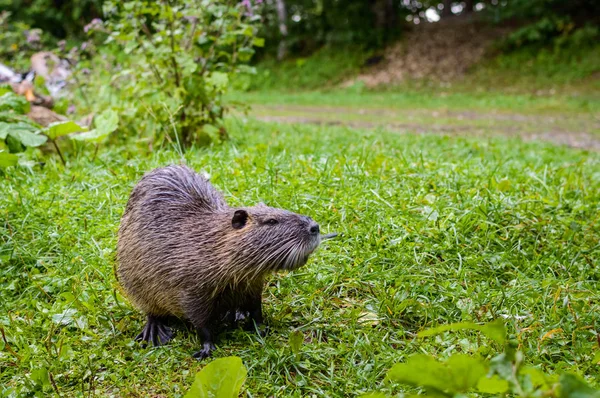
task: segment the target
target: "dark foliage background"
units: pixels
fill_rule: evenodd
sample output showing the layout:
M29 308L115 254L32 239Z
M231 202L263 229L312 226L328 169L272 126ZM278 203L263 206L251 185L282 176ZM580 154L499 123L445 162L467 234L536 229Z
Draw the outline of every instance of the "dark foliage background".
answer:
M92 18L102 17L102 0L0 0L0 10L10 12L14 20L22 22L35 28L39 28L57 38L62 39L74 35L83 35L83 28Z
M285 42L286 54L307 54L324 45L360 45L368 47L381 47L399 35L417 21L426 21L426 10L433 8L442 19L471 13L491 24L506 23L516 23L521 26L506 49L528 45L547 45L557 38L576 34L580 29L585 28L585 40L594 40L598 38L597 26L600 21L600 2L593 0L508 0L504 1L494 0L477 1L473 0L458 2L446 0L344 0L249 0L254 5L259 2L262 19L262 34L266 39L266 47L262 52L275 54L281 43ZM102 17L102 0L0 0L0 9L11 12L12 19L42 30L59 39L83 35L83 28L92 18ZM278 14L278 6L285 9L284 21ZM286 28L286 34L282 34L280 26L282 22Z

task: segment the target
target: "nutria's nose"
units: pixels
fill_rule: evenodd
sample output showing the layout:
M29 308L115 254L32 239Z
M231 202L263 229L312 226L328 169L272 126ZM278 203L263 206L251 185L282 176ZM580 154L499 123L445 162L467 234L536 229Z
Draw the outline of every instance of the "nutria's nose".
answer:
M316 222L312 221L311 222L309 225L309 230L311 235L318 235L320 231L319 225Z

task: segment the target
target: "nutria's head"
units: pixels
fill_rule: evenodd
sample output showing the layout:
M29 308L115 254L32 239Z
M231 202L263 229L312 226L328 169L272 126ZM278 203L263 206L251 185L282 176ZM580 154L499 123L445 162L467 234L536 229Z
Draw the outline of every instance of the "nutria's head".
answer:
M253 268L266 271L291 270L300 267L306 263L310 254L318 247L322 239L319 225L309 217L297 214L286 210L269 207L263 204L257 206L230 209L231 224L238 246L236 257L236 264L247 264Z

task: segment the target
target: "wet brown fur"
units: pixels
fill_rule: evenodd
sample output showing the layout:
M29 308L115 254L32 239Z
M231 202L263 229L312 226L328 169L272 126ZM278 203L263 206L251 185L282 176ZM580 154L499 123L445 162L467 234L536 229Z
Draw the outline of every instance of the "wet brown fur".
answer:
M205 178L185 166L170 166L154 170L144 176L133 190L122 218L119 231L117 256L119 281L133 304L148 315L148 325L162 317L175 316L190 320L206 340L211 340L208 330L227 313L238 311L248 313L258 323L262 322L261 298L265 277L272 272L282 269L293 269L303 265L319 244L318 225L308 217L263 205L240 208L230 208L221 195ZM201 356L207 356L212 348L205 348L205 352Z

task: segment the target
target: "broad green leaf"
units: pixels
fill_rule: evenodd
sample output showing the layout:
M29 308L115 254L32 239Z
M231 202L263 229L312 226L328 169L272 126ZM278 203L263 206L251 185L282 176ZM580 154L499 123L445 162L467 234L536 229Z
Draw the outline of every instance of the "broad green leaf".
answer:
M5 139L10 131L17 129L31 131L35 129L31 126L21 122L0 122L0 139Z
M69 137L75 140L82 141L86 141L98 143L105 139L118 128L119 120L118 114L114 110L108 109L103 112L94 118L95 129Z
M12 111L18 114L25 114L29 112L30 108L30 104L25 97L16 94L12 92L8 92L0 96L0 111Z
M489 378L486 376L481 377L477 383L477 390L482 393L493 394L503 394L507 392L509 388L509 382L500 378L496 375L492 376L494 377Z
M76 123L72 121L67 121L63 122L59 122L51 123L48 127L43 130L43 133L51 139L53 140L61 136L67 135L72 133L85 131L86 129L80 126Z
M264 47L265 43L265 39L264 38L260 38L256 37L255 39L254 37L252 44L256 47Z
M22 129L15 129L11 131L10 130L9 135L22 143L25 147L35 147L39 146L43 144L47 141L47 137L40 134L36 134L26 130Z
M534 367L524 367L519 373L523 375L528 375L531 382L533 386L537 387L541 386L544 390L550 387L548 381L548 377L540 370Z
M204 367L201 371L197 373L193 384L185 396L185 398L234 398L239 396L241 388L247 376L247 371L242 362L241 358L233 356L221 358L214 360Z
M560 388L559 397L562 398L600 398L600 391L595 389L591 387L577 376L573 374L563 374L560 378L559 384Z
M506 337L506 329L504 323L501 319L497 319L484 325L479 329L489 338L495 341L500 344L504 344Z
M71 324L74 320L74 319L77 314L77 310L72 308L68 308L61 313L52 315L52 321L60 325L66 325L64 326Z
M597 351L594 356L592 360L593 363L595 364L599 364L600 362L600 351Z
M244 64L237 66L237 71L240 73L245 74L250 74L255 75L257 72L255 67Z
M423 387L440 391L446 391L450 393L465 392L477 386L480 379L485 375L487 370L485 364L478 359L464 354L460 354L450 357L446 363L439 362L433 358L426 355L421 354L410 357L406 363L394 365L387 374L386 379L397 382L419 387Z
M213 137L218 135L219 133L219 128L216 127L216 126L209 124L204 124L202 127L203 131L207 134Z
M104 111L94 118L94 123L95 129L103 133L101 134L109 134L113 132L118 128L119 120L118 113L111 109L109 109Z
M35 369L31 371L31 378L34 383L40 386L49 386L50 382L47 369L42 367L42 368Z
M74 140L81 141L86 141L91 142L98 143L102 141L108 137L111 133L106 133L96 129L90 131L72 135L70 138Z
M6 139L10 130L10 128L11 124L3 122L0 122L0 139Z
M503 344L506 338L506 332L505 327L501 319L498 319L487 324L481 325L470 322L462 322L438 326L434 328L419 332L417 337L426 337L436 335L447 331L470 330L477 330L482 332L489 338L501 344Z
M432 336L443 333L448 331L469 330L479 330L481 326L472 322L458 322L460 323L455 323L443 325L432 328L422 331L418 332L418 337L427 337Z
M451 383L451 377L446 367L435 359L429 356L421 354L417 354L409 358L406 363L395 364L387 373L386 380L415 386L432 387L441 391L445 391Z
M253 31L252 27L248 25L249 26L247 26L241 30L241 33L246 36L248 37L252 37L253 33Z
M13 92L13 91L9 84L1 84L0 87L0 96L1 96L7 93Z
M450 373L453 375L452 382L454 391L464 392L477 386L478 382L486 373L487 369L483 362L476 358L463 354L457 354L450 357L446 363Z
M6 152L0 152L0 168L4 168L16 165L18 161L18 157L17 155Z
M508 357L510 356L505 352L496 356L490 360L490 366L494 373L498 374L502 379L508 379L512 378L513 364L512 360Z
M224 91L228 85L229 79L227 74L222 72L213 72L206 80L208 84L212 85L218 91Z
M249 47L243 47L238 50L238 57L240 61L245 62L249 61L253 55L254 55L255 51L253 48Z
M289 336L289 343L292 353L297 354L300 352L301 347L304 340L304 336L302 332L298 330L291 332Z
M377 392L370 392L372 393L368 393L360 395L359 398L389 398L392 397L388 395L383 393Z
M0 122L0 139L5 139L9 133L17 131L23 131L27 132L36 133L40 131L33 125L27 123L21 122Z

